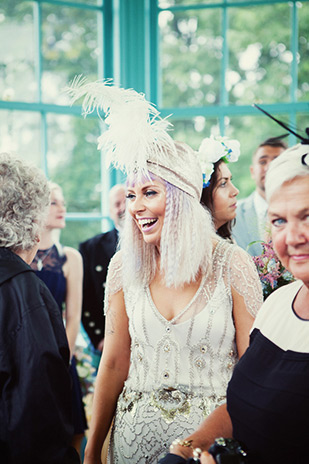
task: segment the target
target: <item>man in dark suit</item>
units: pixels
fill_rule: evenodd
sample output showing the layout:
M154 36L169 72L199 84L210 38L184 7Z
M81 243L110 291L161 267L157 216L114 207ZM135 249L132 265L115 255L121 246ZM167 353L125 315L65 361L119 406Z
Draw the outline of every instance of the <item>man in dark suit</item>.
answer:
M261 143L253 154L252 161L250 168L251 175L256 184L256 188L252 194L246 198L239 201L237 207L236 223L232 230L232 234L237 244L253 256L261 255L262 251L261 243L254 243L248 247L249 243L262 241L265 239L266 231L266 223L267 205L265 197L265 178L270 162L282 153L288 147L282 140L287 134L282 136L270 138Z
M114 222L115 227L108 232L99 234L92 238L80 244L79 250L83 257L84 269L83 294L82 321L84 328L88 335L93 345L97 350L102 351L104 338L105 319L103 309L106 277L109 263L116 250L119 238L119 232L122 228L125 214L126 195L124 186L118 184L111 188L109 195L110 203L110 217Z

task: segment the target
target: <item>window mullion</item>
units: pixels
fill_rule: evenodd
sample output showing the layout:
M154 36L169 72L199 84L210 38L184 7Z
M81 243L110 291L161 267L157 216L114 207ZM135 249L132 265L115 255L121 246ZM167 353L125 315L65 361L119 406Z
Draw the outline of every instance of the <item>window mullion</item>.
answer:
M41 22L41 6L38 1L34 1L33 6L34 30L35 55L35 71L37 90L37 102L41 104L42 98L42 90L41 86L42 72L42 62L41 49L42 45Z
M291 79L290 94L290 98L293 103L297 101L298 76L298 65L297 61L298 51L298 9L297 5L294 1L291 6L292 10L291 21L291 28L292 32L291 41L291 48L293 59L292 57L291 70Z
M37 89L37 101L40 105L42 102L42 35L42 14L41 5L38 1L34 1L33 6L34 27L34 31L35 37L34 36L35 48L35 74ZM46 114L44 111L40 111L40 141L41 151L40 155L41 163L41 167L48 177L48 167L47 156L48 146L47 127Z
M222 44L222 56L221 65L220 88L220 102L222 106L228 106L228 94L226 86L226 74L228 66L229 59L228 52L229 54L228 47L227 35L228 27L228 9L226 5L226 0L224 1L225 5L222 11L222 31L221 31L223 43ZM224 116L220 116L219 122L221 135L224 135L225 127L224 120Z

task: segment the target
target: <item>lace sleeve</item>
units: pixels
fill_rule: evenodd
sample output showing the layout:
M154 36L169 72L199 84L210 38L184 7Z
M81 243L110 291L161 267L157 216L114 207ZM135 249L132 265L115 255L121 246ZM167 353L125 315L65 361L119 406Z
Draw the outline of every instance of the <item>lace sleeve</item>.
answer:
M250 314L255 317L263 302L263 295L261 283L254 263L250 255L238 246L234 245L230 261L230 278L231 286L244 298L247 309Z
M123 289L122 280L122 263L121 252L117 252L112 258L109 265L108 270L106 282L105 294L104 301L104 312L106 316L109 308L110 298L112 295L118 292Z

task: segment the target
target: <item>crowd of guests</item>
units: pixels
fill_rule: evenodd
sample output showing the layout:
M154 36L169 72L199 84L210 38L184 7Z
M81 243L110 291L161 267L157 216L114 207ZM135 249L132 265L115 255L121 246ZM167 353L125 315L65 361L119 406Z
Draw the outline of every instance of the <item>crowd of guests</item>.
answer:
M251 196L237 203L238 190L233 184L229 163L238 161L240 151L239 142L222 137L204 138L197 152L183 142L174 141L154 108L139 94L131 92L125 103L129 119L136 105L143 109L140 124L149 130L149 141L139 140L127 157L122 157L127 147L118 142L130 134L130 127L112 127L123 95L118 98L114 109L112 96L108 104L110 138L100 139L114 165L123 169L127 176L126 185L115 185L110 192L110 216L115 227L80 244L79 251L61 244L59 231L65 227L66 208L61 187L46 180L40 170L8 154L0 154L0 303L0 453L6 463L61 464L79 462L83 458L85 464L118 463L172 464L199 461L203 464L220 462L213 449L236 454L250 464L293 463L305 464L308 460L306 434L308 430L309 292L309 140L288 149L281 137L265 139L253 154L251 172L257 188ZM81 321L91 344L100 357L85 453L80 452L87 425L74 352ZM260 242L270 238L282 263L297 280L278 290L263 303L262 287L252 256L261 253ZM78 87L77 95L93 103L112 88L100 83ZM149 108L154 117L149 120Z

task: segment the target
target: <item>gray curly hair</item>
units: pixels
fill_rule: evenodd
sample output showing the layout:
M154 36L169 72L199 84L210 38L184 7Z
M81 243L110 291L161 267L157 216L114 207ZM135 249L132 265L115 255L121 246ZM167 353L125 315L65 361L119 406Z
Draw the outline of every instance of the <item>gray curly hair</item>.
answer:
M15 156L7 153L0 153L0 247L5 247L10 249L15 252L19 250L30 250L35 245L37 237L45 222L50 202L50 191L46 177L40 169L23 161Z

